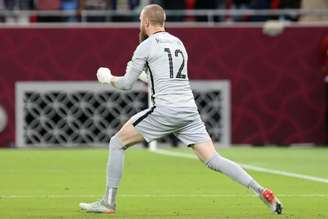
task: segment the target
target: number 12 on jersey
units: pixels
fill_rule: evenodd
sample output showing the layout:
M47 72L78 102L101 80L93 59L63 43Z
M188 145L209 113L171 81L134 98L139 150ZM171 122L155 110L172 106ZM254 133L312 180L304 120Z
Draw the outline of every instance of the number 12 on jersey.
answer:
M179 68L177 75L176 73L176 78L186 79L186 75L182 73L182 71L184 67L185 63L185 59L183 53L180 49L176 49L174 52L176 58L181 54L182 59L182 63L180 67ZM173 65L173 59L172 54L170 48L164 48L164 52L167 52L169 62L170 78L174 78Z

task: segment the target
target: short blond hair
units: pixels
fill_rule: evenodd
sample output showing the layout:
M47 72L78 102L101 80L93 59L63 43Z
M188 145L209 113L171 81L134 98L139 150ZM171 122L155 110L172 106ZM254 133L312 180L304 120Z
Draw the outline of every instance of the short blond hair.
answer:
M160 5L156 4L151 4L146 6L145 6L143 10L143 16L147 17L148 18L151 25L156 26L164 26L164 25L166 18L165 12L163 8Z

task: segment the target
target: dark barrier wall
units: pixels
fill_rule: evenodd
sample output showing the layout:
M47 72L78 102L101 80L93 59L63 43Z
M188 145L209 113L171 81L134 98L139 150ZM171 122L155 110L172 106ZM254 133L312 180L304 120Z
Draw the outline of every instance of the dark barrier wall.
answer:
M320 71L320 41L328 31L328 27L299 27L288 28L282 35L272 38L263 35L261 28L232 28L198 28L170 29L168 30L182 39L189 53L189 74L191 79L205 80L220 79L230 79L232 87L232 143L241 144L247 143L256 144L268 143L281 144L312 142L322 145L325 141L325 114L324 77ZM114 74L122 73L137 44L138 30L133 28L4 28L0 28L0 102L9 113L9 125L4 133L0 134L0 145L5 146L13 144L15 135L14 115L15 109L15 93L14 86L16 81L35 80L95 80L96 69L100 66L110 66Z

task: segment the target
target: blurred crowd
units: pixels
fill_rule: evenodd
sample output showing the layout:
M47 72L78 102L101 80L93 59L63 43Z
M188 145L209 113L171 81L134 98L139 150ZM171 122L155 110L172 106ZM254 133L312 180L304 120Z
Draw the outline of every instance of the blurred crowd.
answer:
M183 10L220 9L271 9L275 10L282 9L323 9L328 8L328 0L0 0L0 12L4 10L23 10L50 11L54 10L69 11L76 11L76 15L64 16L53 15L18 16L28 22L77 22L81 21L81 10L103 10L124 11L139 10L144 6L150 3L155 3L159 4L164 8L170 10ZM210 17L208 16L197 16L167 15L167 21L208 21L208 19L219 22L222 21L264 21L274 19L280 19L296 21L301 19L308 20L327 20L327 16L318 16L312 17L310 16L301 18L297 15L269 16L260 15L262 16L249 15L235 16L223 15ZM83 20L87 22L104 22L108 21L119 22L126 22L138 20L138 16L123 16L118 14L116 15L89 15ZM5 22L11 21L18 18L14 16L4 15L0 15L0 21Z

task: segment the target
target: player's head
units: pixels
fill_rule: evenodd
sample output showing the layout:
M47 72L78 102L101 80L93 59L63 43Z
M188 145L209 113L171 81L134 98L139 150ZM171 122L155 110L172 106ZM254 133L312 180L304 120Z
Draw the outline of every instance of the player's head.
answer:
M164 28L166 17L164 9L159 5L155 4L151 4L144 7L140 14L140 42L147 38L152 30L155 28Z

